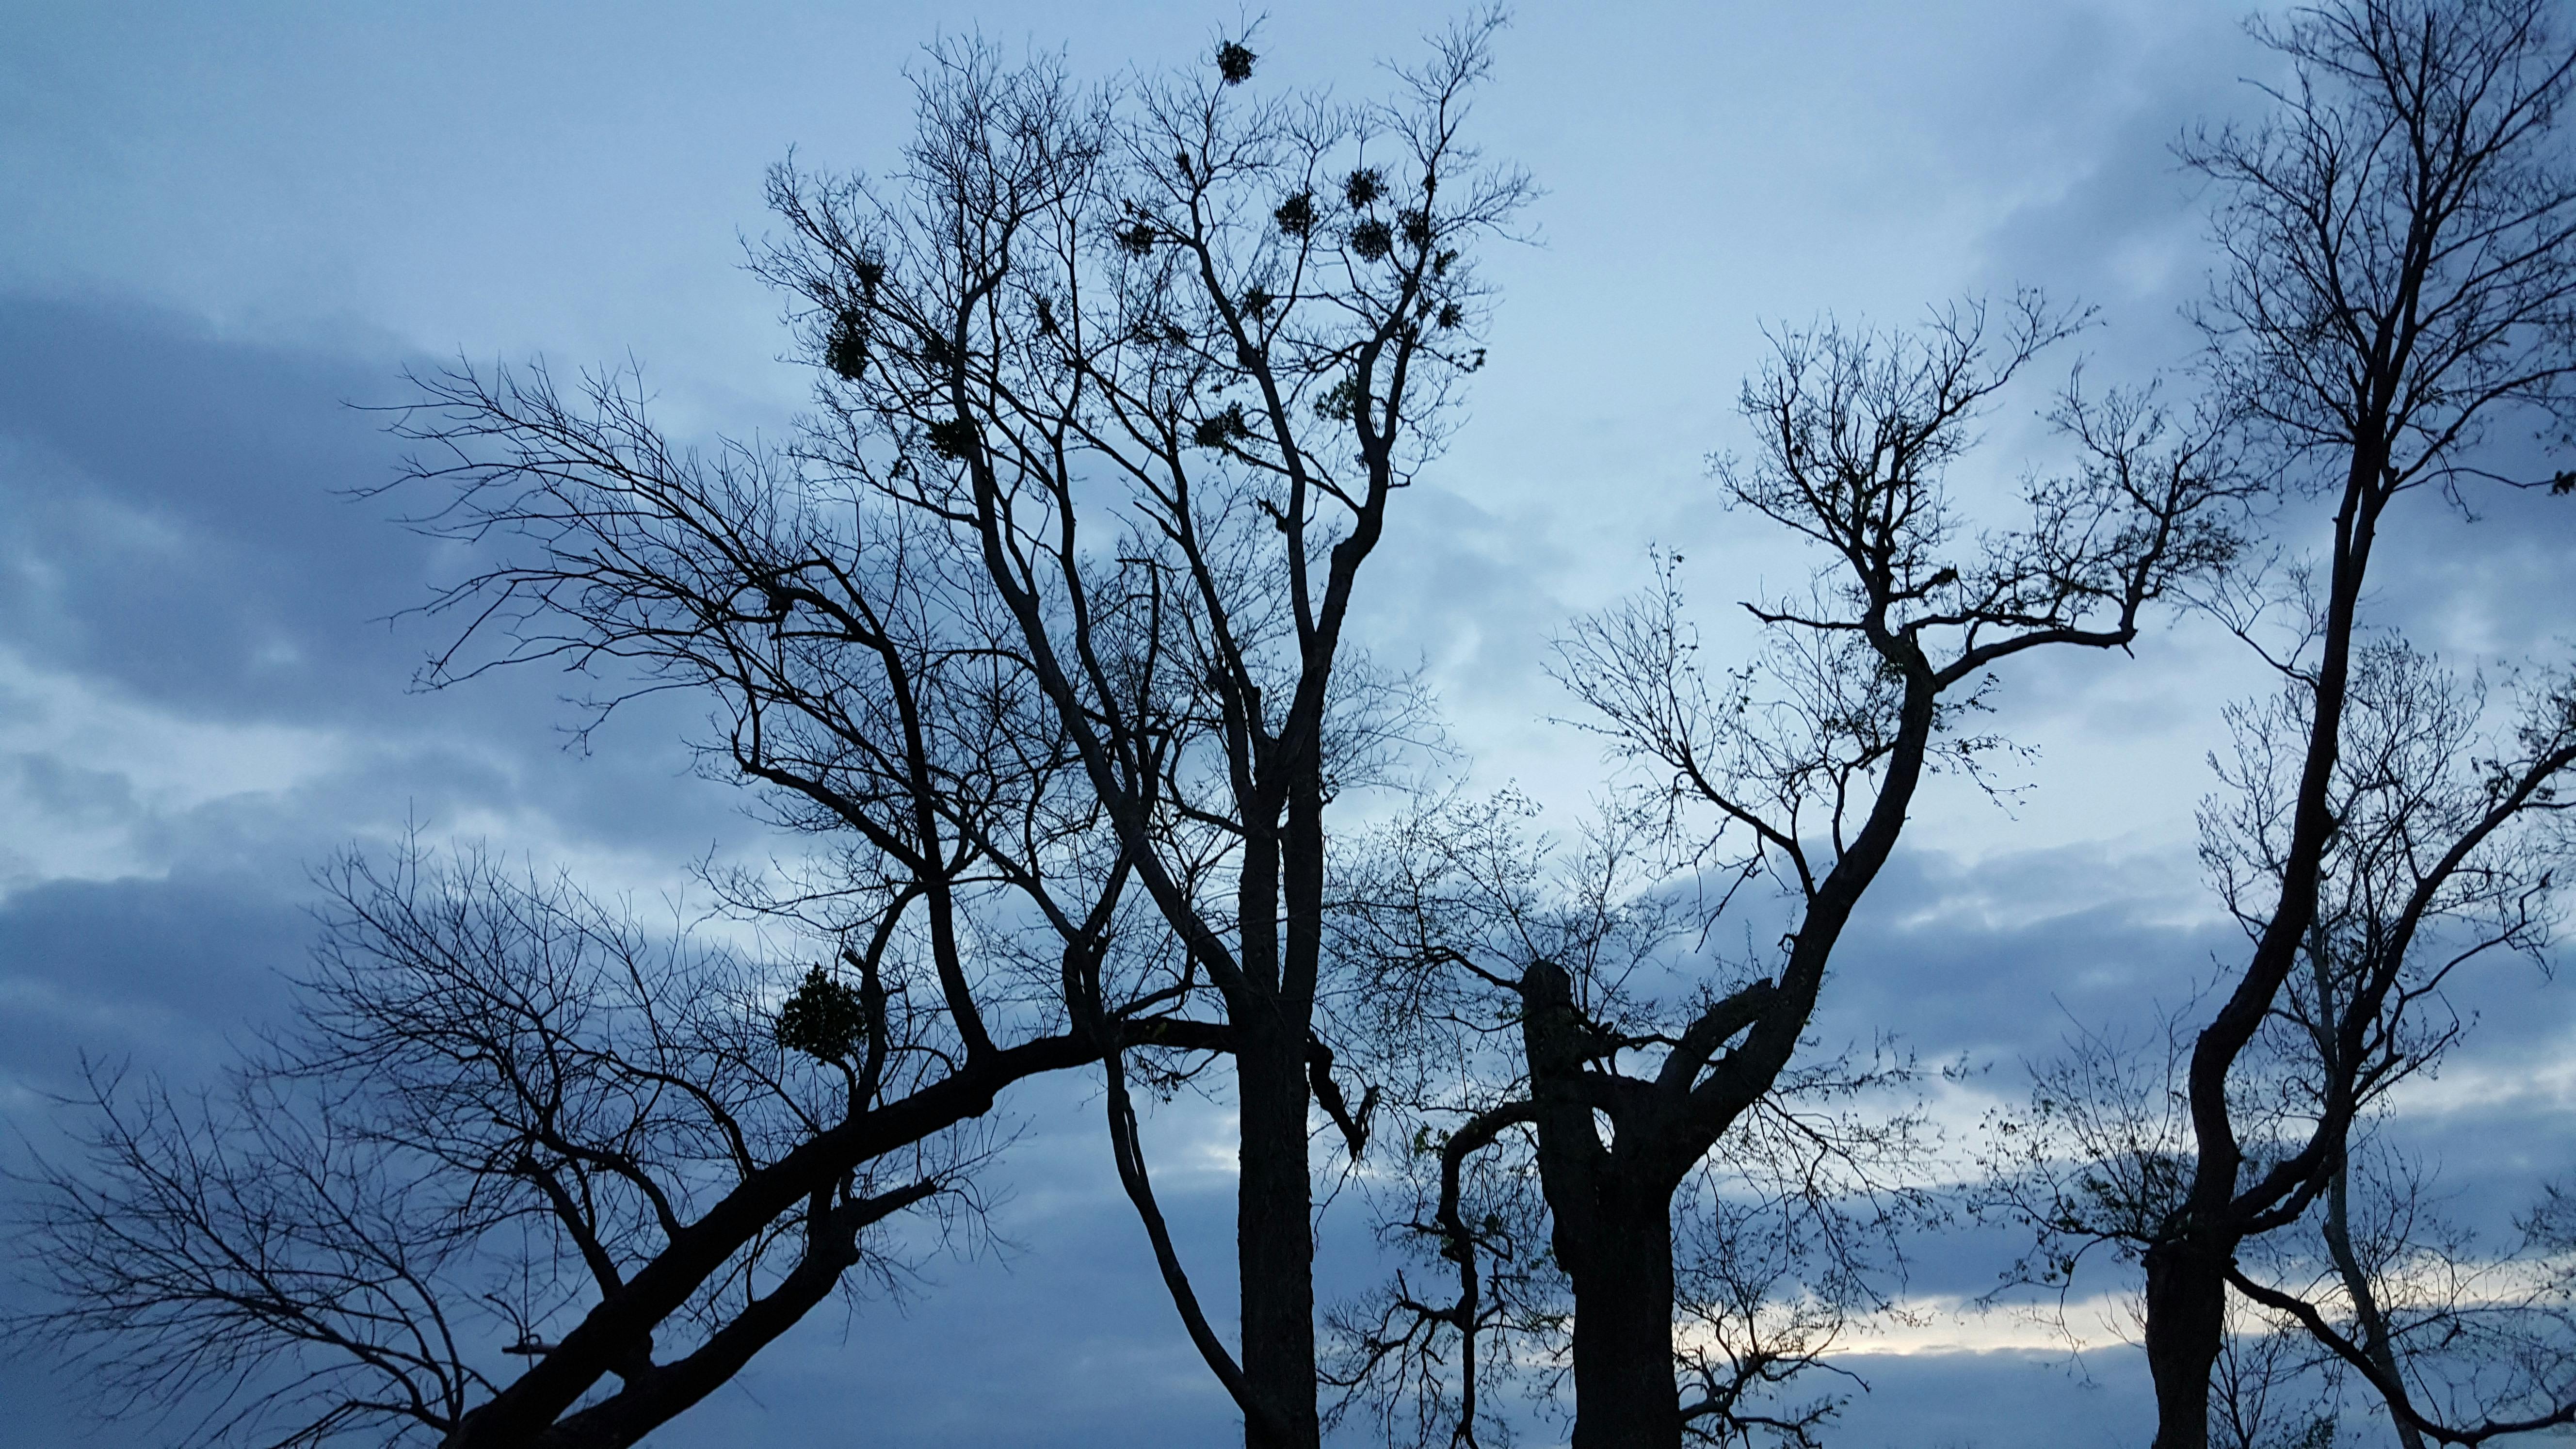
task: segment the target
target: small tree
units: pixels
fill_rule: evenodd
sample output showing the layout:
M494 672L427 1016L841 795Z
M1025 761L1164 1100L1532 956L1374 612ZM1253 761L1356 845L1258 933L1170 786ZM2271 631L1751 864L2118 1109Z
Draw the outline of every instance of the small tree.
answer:
M324 938L299 993L299 1016L204 1096L95 1076L84 1150L39 1166L25 1239L56 1301L15 1326L36 1348L65 1355L107 1390L106 1413L181 1415L189 1442L630 1445L704 1398L836 1290L870 1279L891 1287L906 1257L877 1227L899 1213L974 1211L972 1171L990 1146L972 1127L1000 1082L1096 1056L1082 1037L1037 1037L960 1071L895 912L797 985L727 952L652 937L558 881L515 876L475 854L443 866L414 851L381 870L352 855L325 871Z
M1672 890L1652 834L1615 815L1561 859L1527 832L1535 809L1510 797L1491 801L1442 800L1388 832L1370 873L1354 883L1352 952L1382 967L1352 1006L1369 1019L1354 1034L1375 1048L1368 1068L1406 1145L1383 1233L1427 1278L1399 1269L1390 1291L1336 1311L1337 1353L1329 1378L1346 1392L1338 1413L1373 1415L1393 1442L1468 1444L1509 1439L1492 1390L1514 1379L1551 1396L1562 1387L1579 1305L1554 1250L1526 1076L1519 1067L1519 982L1494 968L1525 960L1553 963L1590 987L1595 1012L1614 999L1628 1020L1693 987L1704 921ZM1932 1217L1930 1198L1913 1185L1924 1146L1920 1121L1900 1106L1911 1065L1883 1054L1804 1061L1783 1075L1674 1190L1670 1273L1680 1424L1693 1440L1813 1445L1840 1401L1801 1380L1826 1363L1856 1316L1890 1307L1880 1290L1903 1229Z
M2394 1088L2441 1062L2465 1028L2446 1000L2449 986L2493 957L2544 959L2570 843L2555 787L2576 764L2576 721L2563 680L2532 694L2514 729L2495 731L2483 689L2455 680L2399 639L2370 642L2354 658L2329 809L2339 826L2322 860L2315 918L2291 980L2230 1076L2229 1117L2257 1183L2292 1179L2285 1208L2240 1238L2226 1280L2267 1330L2314 1337L2304 1356L2267 1348L2250 1356L2303 1371L2321 1354L2349 1369L2340 1382L2386 1399L2400 1443L2468 1442L2563 1421L2576 1407L2562 1361L2568 1348L2557 1294L2532 1280L2532 1264L2486 1261L2473 1236L2443 1225L2422 1176L2374 1142ZM2179 1031L2156 1051L2122 1054L2093 1039L2045 1073L2030 1111L2002 1124L2005 1198L2041 1230L2041 1249L2023 1275L2062 1288L2093 1243L2134 1261L2172 1240L2195 1175L2190 1105ZM2307 689L2294 682L2268 702L2232 711L2234 757L2219 767L2225 789L2203 809L2203 856L2248 938L2258 940L2278 893L2290 799L2307 744ZM2225 1393L2210 1411L2213 1435L2232 1422ZM2321 1136L2335 1142L2331 1164L2314 1166ZM2222 1357L2212 1370L2224 1387L2231 1365ZM2218 1353L2236 1352L2222 1323Z

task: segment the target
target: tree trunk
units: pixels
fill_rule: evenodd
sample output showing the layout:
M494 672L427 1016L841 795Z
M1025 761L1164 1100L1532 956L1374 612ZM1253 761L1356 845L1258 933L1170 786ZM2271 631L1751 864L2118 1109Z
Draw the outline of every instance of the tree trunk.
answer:
M1313 1313L1311 1193L1307 1154L1308 1097L1303 1032L1269 1012L1236 1015L1240 1147L1238 1201L1238 1259L1241 1289L1242 1368L1249 1392L1283 1440L1274 1446L1263 1439L1257 1426L1246 1424L1249 1449L1312 1449L1320 1443Z
M1525 1060L1529 1063L1541 1182L1552 1220L1552 1246L1574 1294L1573 1357L1577 1412L1573 1449L1678 1449L1681 1433L1673 1344L1674 1287L1670 1209L1673 1185L1669 1174L1644 1170L1640 1161L1655 1127L1631 1115L1622 1121L1615 1145L1603 1144L1585 1074L1587 1037L1572 1003L1570 977L1555 964L1539 960L1526 969L1521 982Z
M1625 1192L1615 1178L1596 1206L1595 1234L1583 1253L1580 1271L1569 1268L1575 1302L1572 1354L1578 1416L1572 1434L1573 1449L1678 1449L1683 1435L1674 1370L1674 1286L1668 1194L1650 1188Z
M2208 1449L2211 1374L2223 1342L2228 1254L2190 1234L2157 1244L2145 1254L2146 1292L2145 1347L2156 1395L2158 1425L2152 1449Z
M2402 1384L2404 1379L2365 1265L2352 1246L2349 1225L2349 1192L2350 1162L2338 1162L2330 1187L2323 1235L2331 1258L2352 1301L2362 1347L2371 1362L2390 1383ZM2391 1403L2388 1412L2401 1449L2424 1449L2423 1433Z

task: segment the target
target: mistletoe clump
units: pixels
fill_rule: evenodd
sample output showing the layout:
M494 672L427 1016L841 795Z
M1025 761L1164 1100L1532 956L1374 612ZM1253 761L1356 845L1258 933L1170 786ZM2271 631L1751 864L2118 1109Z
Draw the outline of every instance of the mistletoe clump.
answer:
M831 976L820 966L810 967L801 985L782 1003L772 1029L779 1045L826 1062L849 1061L870 1028L869 1009L859 992Z
M846 380L856 381L863 375L868 358L868 345L865 314L854 308L844 308L838 314L827 340L826 363L834 373Z
M1197 421L1193 430L1193 441L1199 448L1221 449L1231 441L1251 437L1251 432L1243 405L1235 401L1221 411Z

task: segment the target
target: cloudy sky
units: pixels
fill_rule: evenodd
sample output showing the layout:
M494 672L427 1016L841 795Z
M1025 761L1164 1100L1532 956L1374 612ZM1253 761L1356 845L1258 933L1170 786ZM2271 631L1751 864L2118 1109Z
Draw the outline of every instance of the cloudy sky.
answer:
M22 1153L81 1055L201 1074L282 1000L277 973L302 959L309 866L346 842L382 846L410 823L568 869L603 891L686 892L693 860L768 849L734 792L689 775L686 707L636 710L582 752L567 749L561 681L525 673L430 696L407 687L435 628L394 619L457 563L348 492L389 481L400 453L363 406L404 401L403 368L451 358L641 363L675 434L779 434L805 397L770 295L740 266L764 169L789 151L827 168L886 167L905 135L918 47L945 31L1064 51L1078 74L1193 61L1238 17L1229 7L1061 4L163 4L14 0L0 10L0 1097ZM1480 135L1540 181L1533 242L1494 259L1504 298L1466 426L1398 518L1363 607L1373 648L1426 669L1478 777L1577 811L1604 775L1539 666L1552 631L1639 585L1649 546L1673 549L1722 643L1726 603L1802 577L1804 565L1714 503L1703 460L1738 443L1731 402L1770 322L1917 319L1933 301L2031 284L2098 307L2103 325L2052 362L2131 382L2187 361L2206 259L2195 190L2167 149L2185 125L2248 111L2258 69L2233 3L1529 5L1500 42ZM2225 701L2262 687L2252 660L2186 623L2117 658L2042 663L2010 681L1999 721L2038 750L2015 811L1936 790L1853 940L1831 1031L1901 1019L1926 1057L1969 1056L2002 1093L2074 1023L2184 1003L2228 944L2196 875L2190 826ZM1217 1443L1228 1414L1163 1303L1079 1089L1014 1100L1023 1134L994 1226L1012 1245L937 1263L912 1302L822 1315L658 1444ZM1853 1446L2144 1443L2143 1375L2117 1346L2070 1366L2017 1321L1936 1316L1933 1328L1867 1345L1852 1364L1872 1386L1836 1438ZM2496 666L2565 647L2576 510L2519 499L2473 526L2419 498L2373 607L2460 662ZM2475 1048L2416 1110L2450 1180L2517 1201L2564 1162L2576 1123L2571 996L2523 972L2481 983ZM1448 12L1413 0L1283 7L1261 30L1264 78L1368 92L1374 57L1403 53ZM1158 1122L1170 1171L1189 1251L1219 1268L1230 1205L1208 1115ZM63 1443L81 1388L24 1363L0 1365L0 1447ZM1928 1243L1910 1291L1935 1304L1988 1288L2008 1243ZM2045 442L2030 396L1997 408L1971 472L2006 480ZM1365 1220L1326 1221L1328 1292L1368 1282Z

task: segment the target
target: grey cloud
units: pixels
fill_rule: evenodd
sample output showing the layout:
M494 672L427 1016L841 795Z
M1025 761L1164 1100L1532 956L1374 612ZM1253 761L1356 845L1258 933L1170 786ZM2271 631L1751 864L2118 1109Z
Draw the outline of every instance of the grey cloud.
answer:
M1870 1388L1848 1408L1832 1442L1855 1449L2034 1449L2061 1445L2071 1449L2108 1449L2137 1442L2135 1426L2152 1422L2152 1397L2142 1355L2122 1349L2090 1352L2080 1359L2034 1351L1944 1352L1860 1360L1854 1366Z
M401 457L380 416L350 406L402 401L405 354L378 339L356 339L341 353L248 342L136 304L0 296L0 444L0 508L15 524L0 545L0 612L11 620L5 642L35 666L190 722L261 723L333 731L355 765L270 806L273 820L309 856L360 820L399 816L410 800L432 819L480 808L543 810L578 832L635 843L654 838L684 859L739 828L731 793L692 779L679 738L704 735L701 706L666 699L638 702L599 737L608 748L586 762L566 756L567 729L586 717L563 699L617 686L540 667L504 672L434 696L408 692L418 661L454 627L453 621L387 618L419 604L471 561L398 525L397 513L436 506L434 496L348 497L394 479ZM49 813L136 810L112 760L20 760L18 780ZM227 828L238 838L262 807L234 802Z
M0 297L0 369L14 380L0 395L0 435L13 445L0 466L0 505L16 519L6 577L12 644L45 662L107 677L139 695L221 718L345 718L372 698L398 690L410 663L377 620L418 601L428 550L422 541L384 523L382 506L351 506L334 494L389 482L397 459L377 420L346 405L396 396L398 356L374 363L222 339L179 318L128 304Z
M58 881L22 890L0 902L0 1080L12 1088L5 1113L24 1141L45 1140L51 1113L40 1097L73 1091L82 1058L111 1067L123 1064L183 1081L201 1079L228 1061L233 1044L284 1009L286 974L302 964L311 933L300 894L282 892L271 882L243 874L191 871L164 880Z

